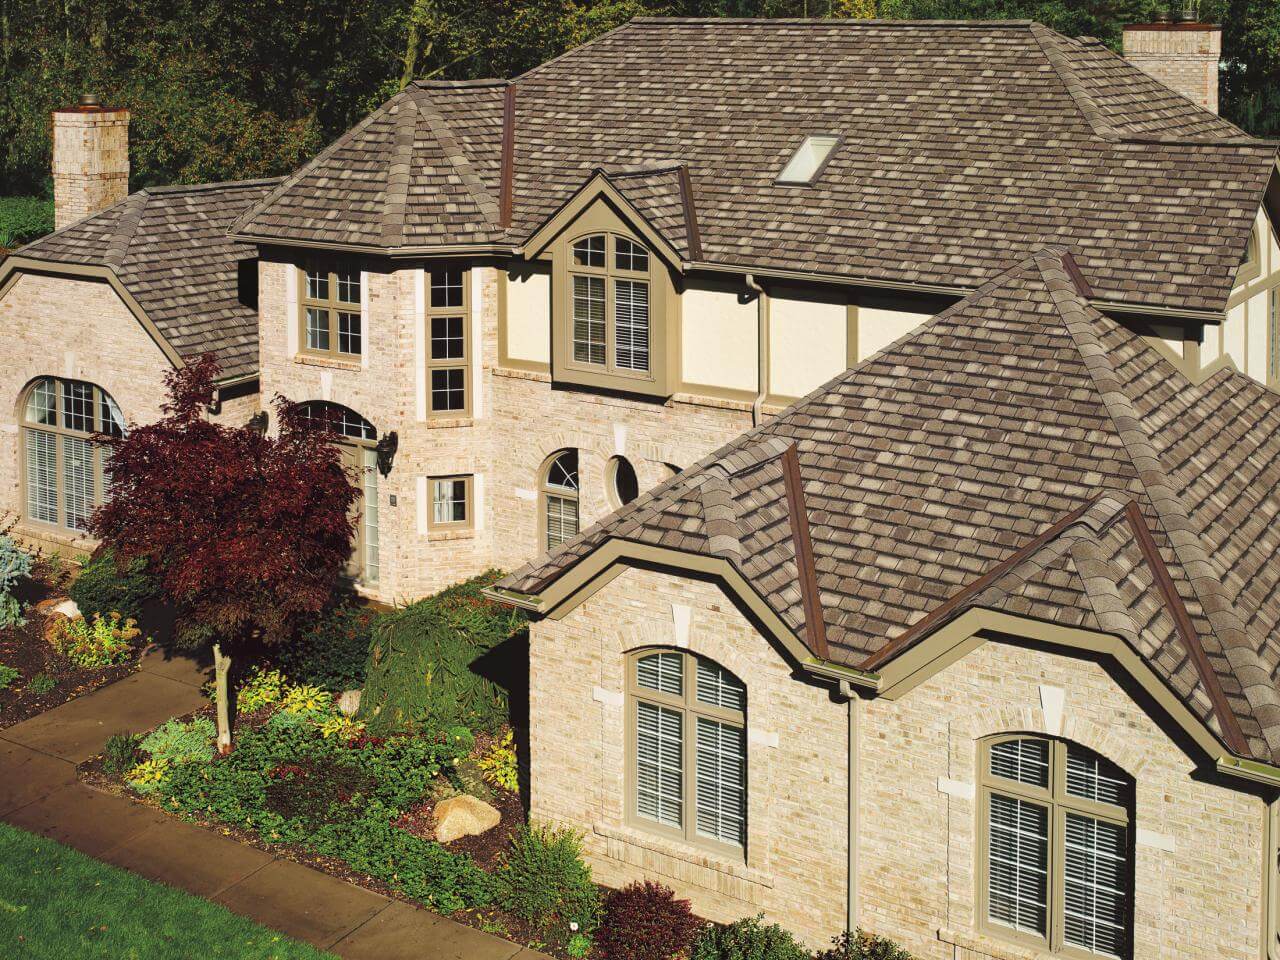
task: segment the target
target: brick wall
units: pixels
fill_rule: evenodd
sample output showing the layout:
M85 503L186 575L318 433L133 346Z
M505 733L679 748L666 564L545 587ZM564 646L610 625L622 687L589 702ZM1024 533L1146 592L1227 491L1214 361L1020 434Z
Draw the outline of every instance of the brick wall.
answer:
M673 886L705 916L724 921L762 911L817 945L843 926L846 890L847 707L833 701L827 690L798 681L782 659L720 592L703 582L630 569L563 618L534 623L531 642L532 816L582 829L596 876L613 885L648 876ZM976 761L980 739L1011 730L1058 734L1106 755L1136 778L1135 957L1181 960L1190 956L1255 960L1260 951L1264 802L1217 777L1203 758L1188 756L1164 725L1131 698L1125 682L1095 662L1027 647L988 642L896 701L871 700L861 703L858 872L860 925L899 940L922 960L1032 960L1036 955L978 932L975 911ZM748 689L750 816L748 872L625 827L623 692L624 652L644 645L676 642L672 603L692 608L689 649L712 657L739 674ZM1063 691L1060 720L1052 707L1055 690ZM778 733L777 747L763 744Z
M1163 24L1126 27L1123 32L1123 50L1125 58L1149 75L1182 95L1215 113L1219 110L1219 65L1221 54L1221 27L1203 24Z
M128 194L129 165L128 148L129 111L81 108L55 111L52 116L53 138L52 168L55 204L55 228L61 229L125 199Z

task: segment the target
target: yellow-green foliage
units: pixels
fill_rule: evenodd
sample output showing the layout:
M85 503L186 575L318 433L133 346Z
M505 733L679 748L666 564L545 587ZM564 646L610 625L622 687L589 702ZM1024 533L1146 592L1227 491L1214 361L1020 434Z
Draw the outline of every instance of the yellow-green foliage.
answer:
M477 762L484 778L489 783L509 791L518 790L518 772L516 752L513 745L513 733L508 729L501 739L494 743Z
M312 716L329 712L333 706L333 694L316 686L306 685L286 688L281 703L281 708L285 713L304 716Z
M100 668L120 663L129 658L132 641L141 634L132 618L122 621L120 613L112 612L104 616L95 613L91 625L82 617L57 622L50 633L50 642L58 652L82 668Z
M166 758L153 758L141 762L132 768L125 777L131 786L141 794L148 794L154 792L167 782L171 773L172 763Z
M342 740L352 740L365 730L365 724L343 714L336 714L324 719L319 726L322 736L326 738L336 737Z
M235 703L238 713L249 713L268 705L280 703L284 696L286 682L282 673L277 670L266 670L256 666L237 692Z

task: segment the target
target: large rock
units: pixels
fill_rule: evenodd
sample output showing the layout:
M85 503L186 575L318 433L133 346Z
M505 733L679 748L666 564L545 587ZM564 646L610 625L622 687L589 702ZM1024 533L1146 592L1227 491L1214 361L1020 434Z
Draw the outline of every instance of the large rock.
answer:
M359 709L362 693L361 689L343 691L338 698L337 706L340 712L347 716L354 716Z
M489 804L475 797L464 794L439 802L434 809L434 817L436 822L435 837L438 843L447 843L462 837L481 834L497 826L502 818L499 811Z

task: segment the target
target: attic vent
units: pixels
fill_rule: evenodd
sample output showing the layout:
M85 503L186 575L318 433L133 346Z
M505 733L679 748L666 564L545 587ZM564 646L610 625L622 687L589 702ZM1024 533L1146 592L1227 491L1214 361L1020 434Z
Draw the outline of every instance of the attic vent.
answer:
M786 165L777 179L778 184L807 184L813 182L839 141L838 137L830 135L811 135L806 138Z

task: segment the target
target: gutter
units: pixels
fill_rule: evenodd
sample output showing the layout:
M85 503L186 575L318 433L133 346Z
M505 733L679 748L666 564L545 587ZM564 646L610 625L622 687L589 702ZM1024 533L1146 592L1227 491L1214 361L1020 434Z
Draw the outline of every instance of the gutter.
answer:
M757 306L757 392L751 404L752 427L758 427L762 421L762 410L768 390L768 343L770 331L770 318L768 294L756 281L753 273L749 272L745 274L745 283L748 289L756 294Z

